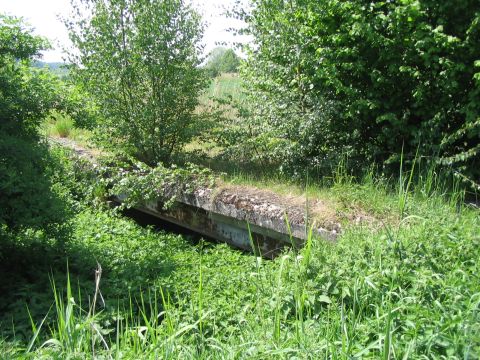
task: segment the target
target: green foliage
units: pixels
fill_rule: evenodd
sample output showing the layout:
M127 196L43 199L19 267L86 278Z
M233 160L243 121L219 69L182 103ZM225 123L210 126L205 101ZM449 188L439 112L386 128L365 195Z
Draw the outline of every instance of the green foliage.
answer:
M56 146L50 145L50 153L54 161L55 166L52 176L52 182L67 195L63 196L68 201L68 205L74 212L80 212L88 206L95 208L104 208L107 195L106 185L102 181L101 177L104 172L104 168L99 168L99 166L93 166L88 160L78 157L70 150L65 149L60 146Z
M0 244L0 270L14 268L13 276L1 278L0 329L7 339L0 343L0 348L6 357L61 358L76 356L80 358L244 358L307 357L334 358L402 358L415 359L430 358L473 359L480 350L478 262L480 225L478 211L448 200L435 174L415 186L416 192L399 190L398 194L388 195L388 186L380 179L371 179L362 184L354 184L340 170L331 195L346 196L345 201L354 205L372 197L388 214L397 211L399 197L406 199L401 207L404 217L400 222L387 223L380 230L354 225L346 228L338 243L332 244L310 236L304 249L288 251L274 261L266 261L222 245L205 242L196 243L183 236L146 229L110 210L89 208L89 199L95 182L95 174L80 170L81 161L71 162L63 153L55 151L55 182L77 211L69 222L72 232L64 238L62 248L38 232L25 231ZM99 288L94 283L93 270L103 267ZM96 292L98 302L93 312L90 300ZM67 256L70 275L64 280ZM11 327L12 320L15 325L15 336ZM28 301L28 313L23 302Z
M223 73L237 73L240 63L240 59L233 49L227 49L222 47L218 47L213 49L208 56L207 62L205 68L210 77L214 78Z
M74 22L67 21L73 43L78 47L79 53L72 54L72 62L78 66L72 75L83 84L93 96L104 119L101 123L104 143L122 147L139 159L152 165L160 161L168 162L172 154L192 138L197 128L197 117L193 112L198 103L198 96L207 84L205 76L199 67L201 47L200 42L203 30L199 15L182 0L148 0L137 1L112 0L108 1L87 1L87 16ZM78 4L78 9L86 9Z
M94 132L91 130L79 127L78 126L73 118L64 111L52 110L40 127L40 133L44 136L51 138L66 137L76 143L77 145L87 147L92 146L92 141L94 138Z
M32 35L32 29L28 27L19 19L1 14L0 19L1 32L0 33L0 63L2 64L2 68L10 64L11 65L12 60L27 60L40 55L40 50L45 49L50 46L44 38ZM9 69L1 69L5 71Z
M168 209L181 196L187 195L202 187L212 187L215 181L215 177L208 169L199 167L189 163L180 168L173 165L167 168L160 164L153 168L141 163L136 162L132 168L127 169L109 166L105 171L110 175L107 180L112 185L109 191L110 195L118 195L122 197L123 206L129 208L141 204L145 205L152 201L163 201L163 208Z
M340 114L338 126L348 119L350 109L358 109L359 124L367 119L354 98L350 104L347 95L365 96L350 76L361 76L357 63L348 73L345 57L349 48L361 49L355 30L345 39L341 24L357 19L363 32L363 17L382 17L374 11L363 11L356 1L301 2L270 1L268 7L258 0L256 9L267 21L265 44L286 29L289 35L307 39L311 28L329 30L324 37L334 44L354 39L354 47L341 48L336 55L326 46L325 56L333 75L339 99L330 99L331 94L313 91L324 82L319 81L303 87L305 65L313 58L306 56L293 73L298 75L298 83L287 82L290 57L279 67L267 56L263 65L275 75L275 83L262 76L254 83L259 107L237 110L252 121L242 126L241 120L231 126L259 155L277 153L278 159L295 157L278 149L297 150L301 161L324 161L331 150L342 160L334 172L334 186L328 194L352 206L370 204L373 213L400 214L399 218L374 227L353 224L344 228L338 242L334 244L309 236L304 249L290 249L272 262L221 245L145 228L101 205L112 179L98 180L102 174L115 178L118 185L111 191L126 194L131 205L161 196L167 204L179 194L178 189L187 192L212 180L210 172L194 167L180 169L173 167L119 164L94 166L60 151L47 152L45 146L36 142L39 117L50 111L55 87L39 72L32 72L14 58L29 51L29 34L14 29L20 23L2 18L0 49L15 48L0 54L1 105L0 170L0 271L0 324L0 353L2 358L169 359L331 358L476 359L480 353L480 262L480 216L477 208L464 204L462 191L447 192L434 167L419 173L421 161L416 159L408 172L404 170L404 156L400 152L401 174L395 193L389 193L391 184L370 174L362 183L355 183L348 172L342 146L348 143L354 156L363 152L356 140L361 132L322 134L322 130L334 129L333 114ZM407 0L400 3L368 3L366 9L386 6L387 29L397 29L407 8L413 25L418 24L413 7L427 2L413 3ZM450 9L449 2L431 9L456 18L470 18L472 13L463 5ZM310 20L300 30L288 27L290 17ZM455 22L445 22L443 31L454 33L466 30ZM477 129L469 125L448 146ZM417 47L422 45L415 27L411 29ZM60 221L71 231L45 231L60 227ZM398 40L410 45L410 31ZM321 79L323 72L313 64L312 72ZM271 14L289 14L269 23ZM381 69L404 85L391 69ZM317 113L311 109L316 104L326 104ZM328 139L319 153L318 139ZM456 113L452 109L452 127L456 129ZM295 142L295 130L306 146ZM404 140L405 150L412 152L412 144ZM389 117L384 136L391 135ZM280 35L277 45L290 44ZM376 138L384 147L387 140L376 134ZM416 154L424 145L414 141ZM172 193L158 191L174 186ZM58 208L48 199L61 201ZM329 21L337 13L340 22ZM438 84L426 90L436 93ZM338 64L327 56L338 56ZM233 136L224 140L236 144ZM22 41L12 41L10 33ZM281 60L283 48L276 53ZM337 29L335 37L329 27Z
M3 134L0 139L0 227L3 223L13 230L22 227L28 227L46 230L53 230L63 222L66 214L66 209L61 195L53 186L51 178L53 162L49 155L45 144L37 144L29 140Z
M24 25L19 19L0 15L0 218L0 225L7 225L11 230L26 227L51 231L60 226L66 215L61 193L57 191L52 182L53 170L53 161L47 150L47 145L39 143L38 128L39 124L54 108L68 110L66 103L72 103L69 87L47 71L30 67L32 59L38 56L40 51L48 47L48 43L43 39L32 34L32 30ZM65 122L60 130L64 133L69 130ZM77 112L85 106L75 106ZM77 105L81 102L77 99Z
M347 229L339 243L333 245L310 237L305 249L298 253L291 251L273 261L264 261L221 245L206 243L195 245L182 237L141 228L130 220L119 218L110 212L84 210L73 220L74 236L65 246L70 260L70 282L56 276L55 306L47 318L32 348L34 357L47 356L62 358L74 353L84 358L93 358L93 352L98 356L128 358L154 358L162 354L166 358L268 358L280 354L305 358L313 353L316 357L359 358L388 358L389 353L398 358L474 358L479 350L479 287L475 277L478 272L479 231L478 212L462 208L460 213L434 195L423 199L412 197L407 218L400 224L379 230L354 227ZM97 260L104 270L99 288L105 303L99 301L95 318L88 311L87 295L95 293L95 287L87 285L87 272L97 267ZM354 193L361 199L376 189L366 184L353 188L346 184L338 191ZM48 311L48 305L45 312L33 316L38 328ZM47 285L43 292L52 295Z
M361 0L339 1L253 1L253 11L243 16L249 26L247 30L254 38L246 65L246 84L251 85L251 100L254 116L263 119L259 132L288 141L284 165L316 167L343 153L350 154L351 164L360 167L367 162L389 163L398 164L402 145L406 159L412 159L417 149L422 156L432 156L437 161L477 179L480 122L478 68L478 55L480 51L480 4L474 0L461 2L445 1L440 4L429 0L414 1L366 2Z
M92 130L98 125L102 117L99 110L99 106L92 97L81 85L77 84L70 80L62 81L57 80L57 92L59 99L56 108L61 113L72 119L75 126L76 127L81 129Z
M160 164L154 168L133 159L121 159L112 155L98 158L95 165L71 152L56 148L54 152L56 163L62 166L57 166L54 176L55 181L62 182L70 194L70 198L74 200L71 205L78 210L87 207L102 208L106 207L101 203L114 196L121 198L122 204L119 209L126 209L141 205L150 205L153 201L157 205L160 201L164 209L170 208L179 197L191 194L196 190L207 187L211 188L215 185L216 178L210 170L190 163L185 164L181 168L174 165L167 167Z
M20 20L0 14L0 124L0 133L31 138L36 136L36 130L40 120L50 109L52 102L48 89L48 84L44 81L49 77L45 72L29 70L28 63L33 57L38 56L40 51L49 45L43 38L32 35L31 29L27 28Z
M69 76L69 73L68 64L61 62L52 62L34 61L32 65L35 67L40 68L45 68L63 80L67 80Z
M38 143L38 124L56 103L55 82L47 72L31 69L28 65L32 58L48 45L44 39L33 35L30 29L17 19L0 15L0 226L6 225L11 229L18 229L24 226L38 229L49 230L55 229L62 222L65 215L61 195L52 187L51 176L51 161L45 145Z

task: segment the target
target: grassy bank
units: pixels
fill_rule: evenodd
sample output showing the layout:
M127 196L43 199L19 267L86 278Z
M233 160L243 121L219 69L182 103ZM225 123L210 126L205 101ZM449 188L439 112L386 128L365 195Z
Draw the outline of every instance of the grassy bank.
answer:
M415 359L425 358L476 359L480 350L480 283L478 278L480 250L480 223L478 211L462 203L439 188L416 184L417 192L392 192L379 181L358 183L338 182L332 190L355 197L377 199L370 204L382 204L384 211L401 214L398 222L374 228L353 224L346 229L336 245L312 238L299 254L291 250L273 261L266 261L219 244L206 243L198 240L141 227L132 220L102 207L93 208L88 193L92 191L87 179L76 173L71 163L63 161L64 170L58 172L57 189L73 209L65 231L53 238L42 233L26 230L16 235L2 232L2 268L12 276L2 278L2 307L0 352L3 358L219 358L324 358L341 359L354 358ZM97 290L94 273L100 263L103 270Z

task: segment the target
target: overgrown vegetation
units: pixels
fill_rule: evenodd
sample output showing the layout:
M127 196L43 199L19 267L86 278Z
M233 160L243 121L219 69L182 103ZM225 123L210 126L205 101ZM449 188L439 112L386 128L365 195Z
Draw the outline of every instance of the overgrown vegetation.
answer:
M0 15L0 159L0 226L7 226L12 229L27 226L37 228L51 228L62 222L63 210L58 203L56 194L50 191L49 170L49 157L45 145L39 142L37 129L40 122L54 105L55 97L50 91L51 79L47 73L29 68L29 61L48 45L46 40L32 35L31 29L27 28L17 19Z
M46 357L61 358L75 355L85 359L100 356L123 358L173 358L330 357L419 358L425 357L476 358L480 348L479 328L478 265L480 230L478 211L458 202L457 194L447 194L441 188L428 185L436 183L435 175L403 195L404 207L399 205L400 195L388 195L388 187L381 179L355 186L348 181L336 183L329 191L331 196L346 196L346 202L361 204L365 199L377 197L391 213L404 213L400 223L375 230L359 226L349 226L338 245L311 238L302 252L290 251L273 261L265 261L222 245L191 241L184 237L146 229L104 208L91 209L96 181L80 165L57 154L56 178L67 202L76 210L68 222L71 236L47 240L41 232L25 232L2 242L3 267L16 270L12 279L3 279L2 331L8 340L1 345L4 356ZM90 309L96 289L93 272L101 264L102 271L95 314ZM35 328L29 330L28 314L20 304L26 300ZM10 330L12 321L15 325L15 338Z
M75 44L81 47L72 78L60 79L44 69L33 69L31 63L48 44L17 19L0 15L0 273L0 359L44 359L185 359L315 358L336 359L478 359L480 355L480 215L474 191L478 181L479 100L478 69L480 9L475 1L434 3L426 0L396 2L254 0L252 13L243 15L254 40L241 76L221 74L203 96L200 91L207 83L200 56L201 20L182 0L82 1L91 17L68 24ZM177 198L199 186L212 186L223 170L223 180L332 200L339 215L358 208L374 219L374 224L345 222L338 243L329 243L310 235L303 249L289 249L271 261L193 236L138 225L122 207L110 208L107 201L112 193L126 195L124 207L160 198L168 208ZM92 165L66 150L47 143L42 137L68 137L57 142L79 141L117 150L122 156ZM207 164L211 171L187 162Z
M388 170L397 169L401 152L408 159L413 159L416 152L468 177L478 183L479 119L479 100L480 6L478 1L445 1L440 4L429 0L415 1L366 2L361 0L341 1L255 1L249 14L239 8L239 16L247 22L246 32L253 36L243 75L252 106L244 121L251 126L257 142L265 145L268 157L280 162L284 171L292 173L318 168L322 171L329 162L338 163L339 156L348 155L353 169L361 169L373 162L380 164Z
M71 116L66 113L53 110L55 111L50 112L46 119L42 123L40 127L40 135L50 138L67 138L82 146L93 146L94 135L94 131L87 128L78 127L75 123L75 121Z

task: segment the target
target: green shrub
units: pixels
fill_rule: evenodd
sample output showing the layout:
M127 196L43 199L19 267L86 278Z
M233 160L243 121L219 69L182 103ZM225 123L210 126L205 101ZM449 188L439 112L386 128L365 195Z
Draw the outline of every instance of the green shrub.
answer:
M0 212L0 226L6 225L14 231L24 227L47 230L55 229L64 219L64 211L61 197L55 190L51 181L51 161L45 144L39 144L38 125L54 106L57 100L56 83L48 72L30 68L29 63L42 50L48 47L48 43L43 39L32 34L32 30L25 26L20 20L0 15Z
M403 151L405 158L412 159L418 149L419 153L474 178L479 178L480 124L480 88L478 64L480 49L480 3L475 0L461 1L441 1L420 0L369 2L358 0L301 1L255 0L252 12L244 16L248 26L248 31L254 38L246 64L245 74L250 88L252 109L263 122L259 130L289 141L291 150L287 152L286 163L314 167L339 153L346 153L359 168L371 162L394 164L390 169L398 170L399 154Z
M54 164L48 152L47 144L38 144L32 141L6 135L0 136L0 152L1 156L0 167L0 226L5 223L11 230L27 227L43 230L54 230L63 223L68 212L65 206L63 196L55 187L52 181L52 175Z

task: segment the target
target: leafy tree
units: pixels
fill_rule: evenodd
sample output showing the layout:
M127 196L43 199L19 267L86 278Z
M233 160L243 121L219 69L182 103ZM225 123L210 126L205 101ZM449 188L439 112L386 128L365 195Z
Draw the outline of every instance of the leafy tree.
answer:
M88 15L75 22L66 22L73 42L78 47L78 53L72 54L72 62L78 66L74 75L94 96L104 120L101 125L105 141L120 146L141 160L151 164L169 161L173 152L190 140L197 130L200 118L194 114L199 94L206 86L206 78L199 66L201 62L200 54L202 49L200 42L203 32L200 16L182 0L88 0L74 5L80 12L86 4Z
M26 137L35 137L37 126L51 105L51 98L47 97L45 82L47 75L43 72L29 70L28 65L31 58L39 55L40 50L44 49L49 45L44 39L33 35L29 29L18 19L0 14L0 132L4 135L12 135Z
M480 127L480 77L479 73L480 41L480 4L477 0L455 1L412 0L371 2L360 0L337 1L290 0L254 0L252 13L242 14L248 25L247 31L254 37L247 62L247 84L251 84L252 103L257 115L265 119L262 132L266 131L279 138L287 139L290 164L317 166L339 153L348 152L360 167L367 161L396 163L403 149L406 156L413 157L417 150L422 154L474 177L479 177Z
M43 38L33 35L31 29L27 27L18 19L0 14L0 226L7 226L10 230L26 226L45 230L56 226L63 219L63 206L57 195L52 191L48 173L49 162L46 145L40 143L37 129L39 123L57 102L55 84L47 72L29 68L30 60L39 56L39 52L49 45Z
M223 47L217 47L210 52L205 68L207 72L211 77L215 77L222 73L234 73L238 72L238 68L240 64L240 59L233 49L227 49Z

